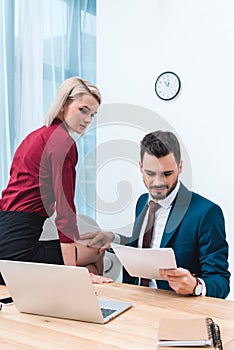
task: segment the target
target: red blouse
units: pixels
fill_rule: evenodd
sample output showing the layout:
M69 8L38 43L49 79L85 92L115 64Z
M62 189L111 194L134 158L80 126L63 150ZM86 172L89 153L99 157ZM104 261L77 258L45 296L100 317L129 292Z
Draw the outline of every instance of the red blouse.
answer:
M66 130L59 119L55 119L52 125L48 127L44 126L29 134L22 142L15 153L10 171L10 179L6 188L2 193L2 198L0 201L0 209L3 211L20 211L34 213L46 217L50 217L56 209L57 214L56 221L60 242L65 243L74 242L74 238L78 239L79 235L76 220L76 211L74 201L76 172L75 167L78 160L78 155L76 145L73 139Z

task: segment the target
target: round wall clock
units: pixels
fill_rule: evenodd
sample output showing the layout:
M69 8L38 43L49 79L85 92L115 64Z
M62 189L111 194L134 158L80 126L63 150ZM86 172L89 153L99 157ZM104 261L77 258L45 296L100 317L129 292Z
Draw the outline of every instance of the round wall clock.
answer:
M164 100L170 100L174 98L178 95L179 92L181 87L181 83L180 79L177 74L174 73L170 71L169 71L161 73L156 80L155 85L155 91L158 97Z

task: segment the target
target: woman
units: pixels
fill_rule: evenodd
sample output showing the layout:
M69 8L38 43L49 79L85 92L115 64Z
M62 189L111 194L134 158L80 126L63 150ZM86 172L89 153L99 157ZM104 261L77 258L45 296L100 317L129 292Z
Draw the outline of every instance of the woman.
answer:
M29 134L21 143L15 153L10 172L10 180L5 190L3 190L0 202L0 259L15 260L69 265L77 266L77 255L76 242L79 238L79 234L76 221L76 211L74 202L75 182L75 169L78 159L78 155L73 133L83 135L96 113L101 102L101 95L96 86L78 77L72 77L63 82L46 116L45 125ZM60 240L39 241L45 219L51 216L56 211L57 215L55 220ZM110 279L98 278L92 275L94 282L109 282ZM83 248L89 257L89 248ZM95 260L97 257L97 251L95 251ZM81 262L85 263L81 256Z

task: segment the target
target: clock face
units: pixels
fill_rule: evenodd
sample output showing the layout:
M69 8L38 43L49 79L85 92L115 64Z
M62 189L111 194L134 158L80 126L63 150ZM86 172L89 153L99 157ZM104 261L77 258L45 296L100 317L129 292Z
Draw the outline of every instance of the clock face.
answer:
M170 100L174 98L178 95L179 92L181 87L181 83L179 78L175 73L167 71L159 75L155 83L155 91L158 97L164 100Z

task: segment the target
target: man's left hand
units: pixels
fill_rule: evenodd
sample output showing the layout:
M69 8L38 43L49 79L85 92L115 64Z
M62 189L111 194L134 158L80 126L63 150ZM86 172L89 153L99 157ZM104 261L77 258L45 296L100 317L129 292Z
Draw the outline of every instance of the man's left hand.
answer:
M192 294L196 285L197 282L195 277L186 269L182 268L179 268L175 269L161 269L159 270L161 277L167 280L170 286L176 293L185 295Z

